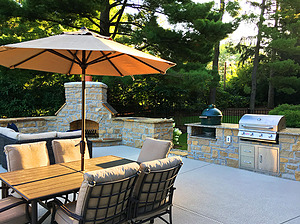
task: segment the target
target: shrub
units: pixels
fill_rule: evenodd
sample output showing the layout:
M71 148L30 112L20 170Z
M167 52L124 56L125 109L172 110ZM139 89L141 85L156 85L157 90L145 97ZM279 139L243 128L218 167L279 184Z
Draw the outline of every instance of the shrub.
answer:
M287 127L289 127L300 128L300 105L295 105L283 104L278 106L269 112L269 114L274 115L284 115L286 119L286 123Z

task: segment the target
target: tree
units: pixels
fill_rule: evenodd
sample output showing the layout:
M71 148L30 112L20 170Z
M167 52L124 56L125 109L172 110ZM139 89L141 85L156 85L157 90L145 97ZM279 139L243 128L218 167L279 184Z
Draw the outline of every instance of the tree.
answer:
M262 25L264 21L264 14L266 6L266 0L262 0L260 7L261 10L258 25L258 31L257 40L255 48L253 65L252 78L251 77L252 83L251 88L250 105L250 109L253 110L254 110L255 106L256 93L257 89L257 73L259 62L259 55L260 47L262 39Z
M173 1L169 0L120 1L95 0L47 0L43 1L31 0L22 1L0 0L0 15L3 19L1 23L10 26L14 23L18 28L24 23L29 25L23 35L31 34L25 38L32 39L59 33L66 29L85 27L103 35L110 35L114 38L143 50L172 61L178 64L173 70L174 75L164 78L157 76L153 78L143 77L137 78L138 82L130 84L126 98L130 101L135 100L135 105L146 104L155 109L169 106L171 108L184 108L199 101L203 101L203 97L198 94L202 98L198 100L189 96L183 97L184 93L195 95L193 90L182 91L178 90L178 101L170 98L175 96L164 90L166 84L163 80L179 85L184 82L176 82L185 78L182 73L193 77L198 74L199 78L190 78L194 80L200 80L204 77L206 87L213 86L212 77L204 67L213 57L213 48L216 43L227 36L233 29L232 23L223 23L220 19L220 12L213 10L213 2L201 4L188 0ZM9 32L11 38L18 37L13 40L6 39L4 43L21 41L25 39L21 33L16 36L14 26ZM169 27L163 27L159 22L158 12L163 15L169 23ZM139 90L143 88L148 90L149 95L134 93L130 99L131 90ZM127 7L137 10L126 14ZM116 83L116 89L125 87ZM42 81L35 72L36 76L32 78ZM194 82L195 87L204 84ZM3 30L2 36L6 37L6 31ZM23 85L28 85L30 80ZM149 85L144 82L149 80ZM33 85L34 89L39 85ZM183 84L186 88L190 86ZM151 88L157 92L150 91Z

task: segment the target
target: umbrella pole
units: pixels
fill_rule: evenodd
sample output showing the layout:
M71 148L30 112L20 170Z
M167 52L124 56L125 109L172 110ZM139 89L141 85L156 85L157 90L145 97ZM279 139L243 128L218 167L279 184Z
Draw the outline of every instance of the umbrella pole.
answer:
M85 74L82 74L82 116L81 139L80 145L81 159L81 171L84 171L84 164L85 146L86 146L85 141L85 96L86 92L85 83Z
M85 138L85 119L86 115L85 106L85 99L86 93L85 78L86 68L84 64L82 67L82 115L81 140L80 144L81 162L81 171L84 171L84 159L86 143ZM82 63L85 64L85 51L83 51L82 54Z

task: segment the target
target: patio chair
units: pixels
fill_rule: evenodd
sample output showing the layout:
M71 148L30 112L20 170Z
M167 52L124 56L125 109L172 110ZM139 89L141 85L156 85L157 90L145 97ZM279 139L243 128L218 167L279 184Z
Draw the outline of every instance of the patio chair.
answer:
M150 138L146 138L141 149L141 151L137 160L139 163L153 160L167 158L169 152L173 145L174 144L170 141L166 140L161 140Z
M129 219L127 217L129 200L136 178L138 174L139 166L136 162L111 168L88 172L84 174L84 181L83 181L79 191L78 200L64 205L60 201L56 200L52 204L53 210L51 223L55 221L60 224L73 223L108 223L112 224L119 223L124 223Z
M13 171L24 169L33 168L50 165L50 162L46 145L46 141L41 141L43 142L28 143L24 144L6 145L4 149L6 155L8 172Z
M142 223L150 221L150 223L154 223L154 218L159 218L167 223L172 224L172 208L174 187L174 183L178 173L182 165L182 159L176 156L168 158L146 162L140 164L140 169L141 173L138 178L134 189L133 194L130 212L131 223ZM169 214L169 222L161 216Z
M75 139L71 139L53 140L52 142L52 146L54 154L55 159L55 163L61 163L74 161L79 160L81 159L80 148L80 144L81 138L77 138ZM85 159L90 159L90 157L87 145L86 146L85 155Z
M8 197L0 200L0 223L3 224L21 224L30 222L30 218L29 216L30 212L30 208L28 205L25 200L20 199L10 196Z
M3 148L6 155L7 163L7 168L8 172L31 168L33 168L50 165L50 162L46 145L46 141L39 142L29 143L23 144L7 145ZM51 214L46 205L44 201L39 201L39 204L48 210L44 215L40 218L41 222L47 218ZM22 198L19 194L15 192L9 193L15 198Z

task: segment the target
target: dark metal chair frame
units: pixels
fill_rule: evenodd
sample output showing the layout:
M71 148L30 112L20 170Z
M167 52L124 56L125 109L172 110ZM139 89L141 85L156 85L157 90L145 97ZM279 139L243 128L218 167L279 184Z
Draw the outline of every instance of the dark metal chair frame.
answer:
M162 170L156 171L147 170L142 172L143 177L138 193L136 197L132 197L131 202L131 208L130 213L131 223L137 224L147 222L154 223L154 218L159 218L165 222L165 223L172 224L172 207L173 203L174 183L178 173L182 165L182 162L176 166L169 169ZM169 214L169 223L165 218L161 217L166 214ZM138 217L145 216L149 218L139 220ZM141 197L145 198L147 199L141 202ZM153 194L154 196L155 199L153 201Z
M94 183L89 183L88 194L86 202L84 206L83 217L71 212L63 203L56 199L52 203L53 211L51 221L51 223L56 223L54 222L55 214L57 209L56 206L59 206L60 209L69 216L79 221L80 224L87 223L85 222L94 223L107 223L114 224L123 223L128 220L128 213L130 198L132 194L132 191L135 185L136 180L139 173L137 173L129 177L119 180L110 182L100 183L92 182ZM89 199L97 199L98 205L94 208L88 208ZM93 219L87 219L86 215L88 210L97 210ZM100 194L96 196L91 195L93 187L100 187ZM105 199L108 200L108 205L99 208L100 201ZM110 195L102 195L104 188L110 188ZM105 213L104 218L97 219L97 215L100 211ZM110 204L112 197L117 197L117 203ZM111 209L114 209L114 214L110 216L108 214ZM121 205L121 210L117 213L117 208ZM112 193L114 189L117 193ZM115 188L118 186L119 190ZM121 189L124 187L122 191Z

